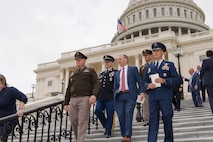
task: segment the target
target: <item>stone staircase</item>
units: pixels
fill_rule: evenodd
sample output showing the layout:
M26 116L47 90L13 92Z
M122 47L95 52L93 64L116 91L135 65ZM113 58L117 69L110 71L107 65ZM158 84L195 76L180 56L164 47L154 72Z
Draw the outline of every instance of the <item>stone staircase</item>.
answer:
M213 142L213 116L210 110L210 108L208 100L207 101L203 103L204 107L194 107L193 103L191 99L187 99L189 100L182 100L181 103L181 110L180 112L174 111L173 123L174 139L175 142ZM116 121L114 132L111 138L105 138L104 133L103 135L104 131L101 126L100 124L96 130L95 128L95 124L91 124L91 134L87 134L86 138L86 142L120 142L122 138L120 135L119 123ZM142 122L138 122L134 119L133 125L133 129L132 142L147 142L148 126L144 127ZM164 140L163 124L164 123L160 122L160 127L158 137L158 142L163 142Z

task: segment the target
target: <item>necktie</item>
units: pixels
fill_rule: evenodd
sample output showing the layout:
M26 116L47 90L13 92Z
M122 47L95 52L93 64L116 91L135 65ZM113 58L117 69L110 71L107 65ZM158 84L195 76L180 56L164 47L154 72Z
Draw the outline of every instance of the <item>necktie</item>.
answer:
M124 93L125 89L125 68L122 69L121 82L121 91L123 91Z
M156 67L158 68L159 64L158 60L156 63Z

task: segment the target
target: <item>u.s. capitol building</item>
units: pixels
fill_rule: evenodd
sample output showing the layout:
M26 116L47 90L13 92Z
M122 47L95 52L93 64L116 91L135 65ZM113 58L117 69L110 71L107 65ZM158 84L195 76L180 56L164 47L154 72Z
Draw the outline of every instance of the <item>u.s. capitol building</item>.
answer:
M193 0L130 0L128 6L124 11L119 18L128 29L126 32L121 30L112 37L111 43L83 49L79 50L87 56L88 56L87 62L87 66L95 68L98 73L104 70L102 59L105 54L110 54L116 58L121 54L126 54L129 58L129 65L135 65L139 68L145 62L141 54L142 50L146 49L150 49L151 44L154 42L163 42L167 47L167 52L164 58L174 62L178 71L180 72L182 76L189 76L188 71L189 67L196 68L197 65L201 65L202 61L205 57L206 50L213 49L213 31L205 23L205 14ZM75 65L74 55L76 51L67 52L61 53L61 58L51 62L38 64L37 69L33 71L36 73L36 88L35 97L38 99L42 99L61 92L65 93L68 84L68 80L72 72L76 70ZM116 60L113 67L118 69L120 68ZM184 84L184 95L187 95L186 89L187 83Z

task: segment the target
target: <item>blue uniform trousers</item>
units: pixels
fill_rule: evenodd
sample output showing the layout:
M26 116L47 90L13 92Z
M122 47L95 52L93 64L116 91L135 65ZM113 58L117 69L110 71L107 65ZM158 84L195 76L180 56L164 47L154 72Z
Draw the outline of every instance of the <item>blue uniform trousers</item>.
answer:
M170 100L149 100L149 109L150 113L149 128L148 138L148 142L157 142L158 131L159 127L159 121L160 115L159 113L161 110L162 114L162 118L164 125L164 129L165 137L164 142L173 142L173 131L172 122L173 112L172 101Z
M106 133L107 134L111 136L111 132L113 120L114 114L114 102L113 100L105 101L100 101L98 100L96 104L96 106L95 113L98 118L100 121L102 125L105 129ZM106 111L106 116L105 113L105 109Z
M136 103L136 101L132 99L131 100L130 93L128 92L126 93L119 93L116 97L115 103L115 107L118 117L119 120L121 133L122 137L126 137L124 136L131 137L132 135L132 128L133 114Z

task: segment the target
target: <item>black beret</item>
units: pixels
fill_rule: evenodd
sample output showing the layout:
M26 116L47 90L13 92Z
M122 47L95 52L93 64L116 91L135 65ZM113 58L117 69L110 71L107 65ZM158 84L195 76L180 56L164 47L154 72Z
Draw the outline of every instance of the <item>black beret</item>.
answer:
M164 44L159 42L154 42L156 43L153 43L151 47L153 51L157 50L158 49L162 49L164 53L166 50L166 46Z
M79 52L76 52L74 58L75 56L75 59L79 58L83 59L87 59L87 55L86 57L83 53Z
M114 62L114 57L113 57L109 55L105 55L104 57L103 55L104 62L110 62L108 61Z
M146 50L148 49L142 51L142 55L145 56L149 54L150 55L152 55L152 51L150 50Z

